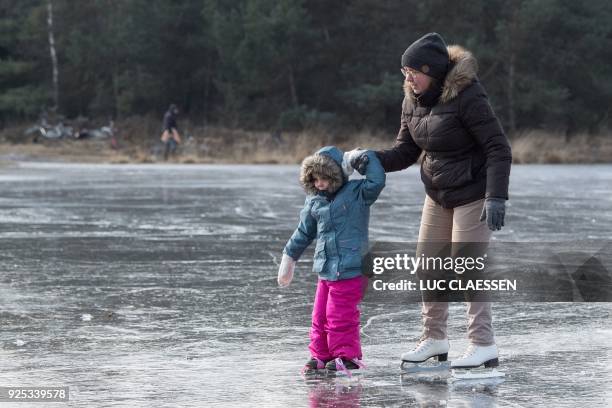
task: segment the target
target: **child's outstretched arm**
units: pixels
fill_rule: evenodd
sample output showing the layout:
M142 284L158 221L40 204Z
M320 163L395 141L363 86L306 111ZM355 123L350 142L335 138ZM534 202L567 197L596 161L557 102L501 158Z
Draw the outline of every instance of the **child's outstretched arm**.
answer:
M365 173L365 179L363 183L362 192L366 205L370 205L374 203L385 186L386 177L384 169L379 159L374 151L369 150L363 153L367 155L367 161Z
M316 238L317 230L317 223L315 219L311 214L311 209L312 203L310 197L307 197L303 208L300 213L300 217L298 225L285 247L283 253L287 254L296 261L300 258L303 252L312 241Z
M278 274L278 283L282 286L288 286L292 279L295 264L309 244L313 241L317 233L317 223L310 213L311 209L311 199L307 196L304 207L300 213L300 219L296 229L287 243L283 251L283 257Z

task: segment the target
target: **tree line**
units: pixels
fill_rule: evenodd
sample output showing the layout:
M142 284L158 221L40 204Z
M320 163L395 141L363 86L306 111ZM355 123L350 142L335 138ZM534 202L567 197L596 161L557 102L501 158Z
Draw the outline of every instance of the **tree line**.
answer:
M402 95L401 54L410 43L429 31L439 32L449 44L460 44L473 52L478 60L480 77L501 120L508 131L534 128L566 132L603 132L609 129L612 97L612 3L606 0L575 1L569 0L479 0L464 2L441 0L351 0L345 1L299 0L0 0L0 124L32 120L49 108L69 117L123 118L138 115L160 115L170 103L175 103L196 123L255 129L296 129L313 126L353 129L397 129Z

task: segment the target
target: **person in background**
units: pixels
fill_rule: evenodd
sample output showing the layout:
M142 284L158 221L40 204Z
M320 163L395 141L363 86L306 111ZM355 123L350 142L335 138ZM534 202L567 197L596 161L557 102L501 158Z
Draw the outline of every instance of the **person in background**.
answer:
M163 126L161 140L165 144L164 160L167 160L170 154L174 154L178 145L181 143L181 138L178 130L177 121L179 110L175 104L171 104L163 117Z

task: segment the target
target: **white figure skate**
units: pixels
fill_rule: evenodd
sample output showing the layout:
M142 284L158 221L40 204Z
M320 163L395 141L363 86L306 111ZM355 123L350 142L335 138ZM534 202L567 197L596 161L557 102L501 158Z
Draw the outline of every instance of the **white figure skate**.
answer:
M400 368L406 373L414 373L438 371L444 371L449 369L449 362L447 361L449 348L449 344L448 339L439 339L426 338L418 343L416 347L410 351L402 354ZM434 357L433 363L426 361Z
M497 348L495 344L488 346L481 346L470 343L462 357L452 362L450 367L453 380L473 380L495 378L501 378L505 377L505 373L497 371L496 367L499 365Z

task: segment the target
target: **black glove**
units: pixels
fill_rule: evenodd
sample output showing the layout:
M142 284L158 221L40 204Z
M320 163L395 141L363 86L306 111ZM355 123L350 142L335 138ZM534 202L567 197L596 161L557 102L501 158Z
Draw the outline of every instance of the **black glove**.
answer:
M367 165L369 161L367 154L367 151L360 148L358 148L349 152L349 163L352 168L356 170L362 175L364 175L366 171Z
M505 209L505 199L490 197L485 200L481 214L480 221L484 221L486 219L487 224L490 230L494 231L499 230L504 226Z

